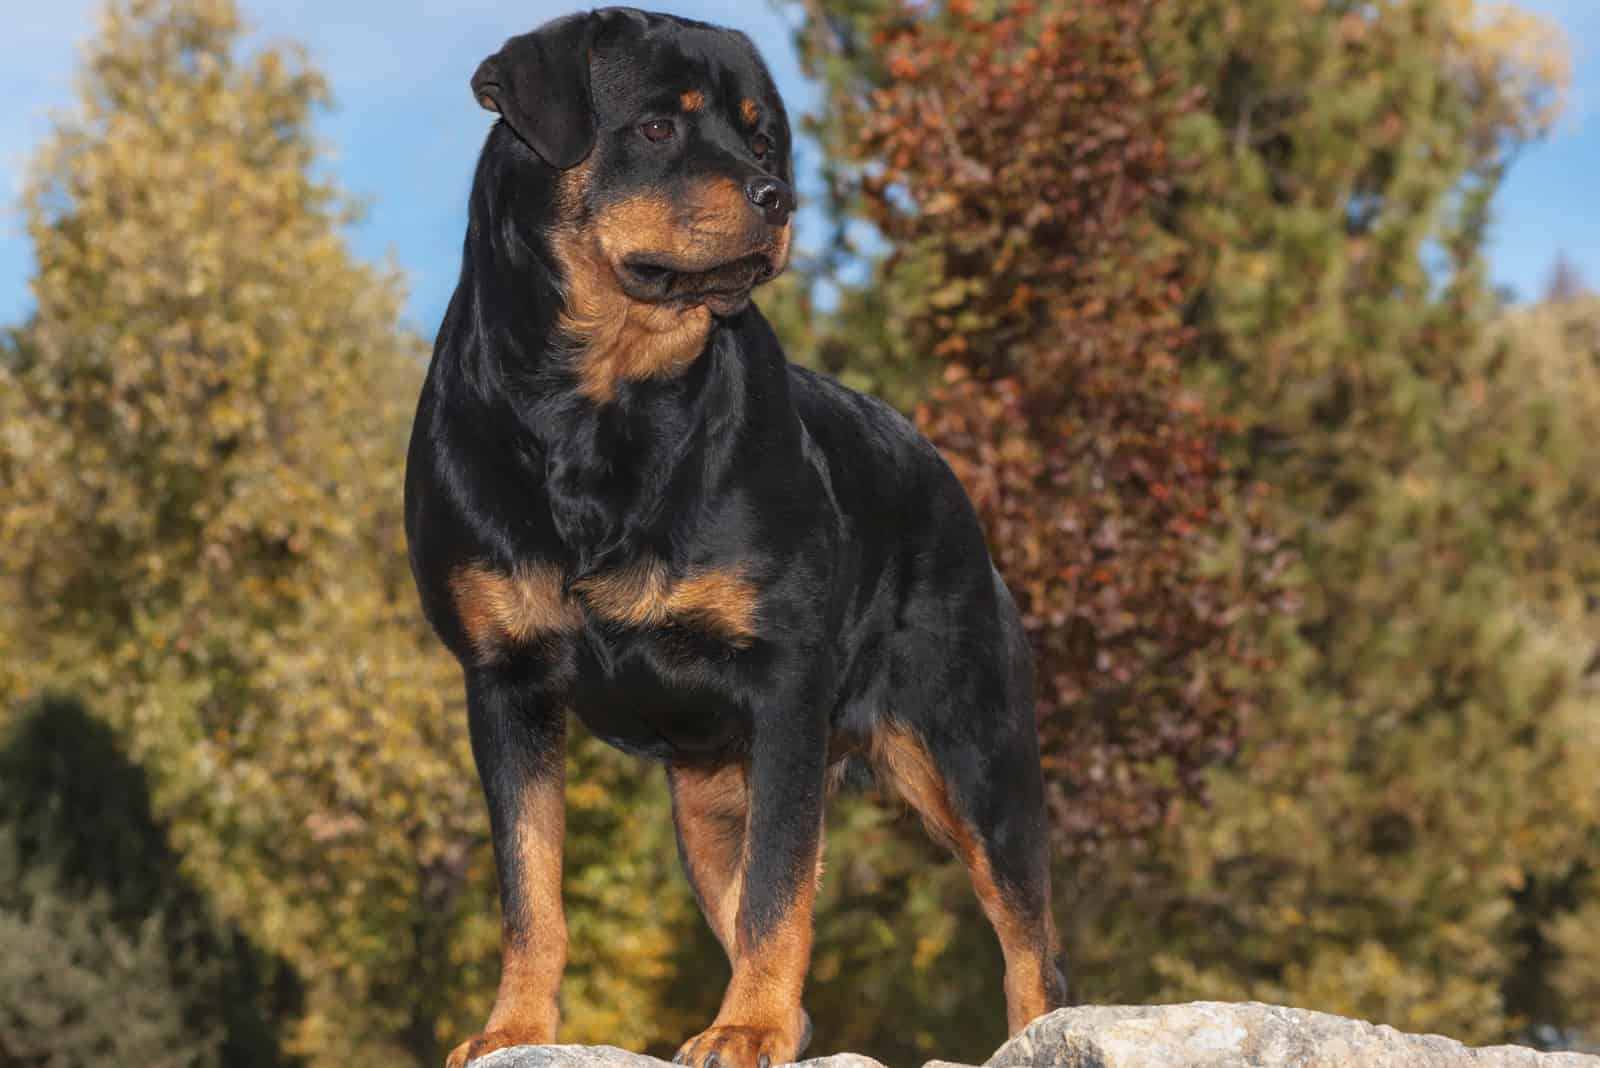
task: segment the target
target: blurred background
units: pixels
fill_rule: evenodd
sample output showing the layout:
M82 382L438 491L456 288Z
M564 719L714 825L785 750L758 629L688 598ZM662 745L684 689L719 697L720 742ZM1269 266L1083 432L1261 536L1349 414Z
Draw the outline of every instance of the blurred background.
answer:
M943 450L975 499L1036 648L1060 922L1083 1000L1264 999L1486 1042L1586 1049L1600 1042L1600 484L1600 212L1600 6L1589 0L1036 0L780 0L768 6L694 0L672 10L742 28L756 38L803 127L801 255L760 301L792 355L901 406ZM561 6L227 0L6 1L0 153L8 180L0 242L0 913L0 1065L433 1065L487 1013L498 974L493 872L456 669L419 618L398 523L404 443L431 337L455 280L471 166L489 121L465 85L478 59ZM808 1003L821 1053L853 1048L894 1064L984 1058L1004 1036L1000 955L961 872L899 807L869 796L834 800ZM562 1039L669 1052L713 1014L728 970L679 875L661 773L578 737L570 752L566 898L572 939Z

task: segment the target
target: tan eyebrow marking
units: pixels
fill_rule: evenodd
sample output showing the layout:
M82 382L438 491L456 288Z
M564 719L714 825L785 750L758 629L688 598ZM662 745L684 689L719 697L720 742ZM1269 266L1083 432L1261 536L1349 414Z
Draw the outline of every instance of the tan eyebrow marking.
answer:
M690 113L697 112L704 106L705 100L704 93L697 89L683 91L680 97L680 102L683 110Z
M760 109L754 98L746 98L741 102L740 115L746 125L754 126L760 118Z

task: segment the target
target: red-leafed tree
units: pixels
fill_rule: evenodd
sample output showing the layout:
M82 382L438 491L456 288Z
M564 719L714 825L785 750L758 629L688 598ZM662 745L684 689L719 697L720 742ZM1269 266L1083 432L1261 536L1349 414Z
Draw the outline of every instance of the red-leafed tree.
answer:
M942 448L979 508L998 564L1018 598L1037 654L1040 709L1054 825L1073 846L1160 823L1174 799L1198 789L1200 770L1232 752L1249 699L1240 679L1257 665L1239 620L1263 609L1277 553L1252 520L1251 489L1234 480L1218 449L1231 427L1184 388L1186 262L1154 214L1171 201L1176 170L1167 139L1194 101L1151 77L1139 51L1142 3L1112 0L1040 10L1013 3L998 17L979 16L970 3L951 3L939 17L908 9L879 18L872 43L889 77L866 95L840 93L857 160L871 161L862 178L866 212L896 249L882 269L897 296L904 345L940 361L939 382L915 411L921 428Z

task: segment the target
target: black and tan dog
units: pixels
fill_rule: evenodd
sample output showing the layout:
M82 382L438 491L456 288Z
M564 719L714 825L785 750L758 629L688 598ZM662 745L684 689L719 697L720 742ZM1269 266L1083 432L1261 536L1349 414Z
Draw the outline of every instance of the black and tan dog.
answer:
M801 1005L819 868L826 784L846 760L864 759L962 859L1003 948L1010 1030L1061 1003L1029 660L1021 624L960 485L929 443L890 408L789 363L749 293L785 268L791 237L791 134L783 105L757 52L741 33L624 8L562 18L508 42L472 78L479 103L499 114L476 169L461 278L440 331L407 458L406 521L412 566L428 618L464 667L473 750L489 807L503 910L503 972L486 1029L451 1054L451 1067L502 1046L554 1040L566 941L561 899L564 727L569 710L608 743L665 762L683 861L706 916L732 962L733 975L714 1024L681 1047L680 1063L755 1068L794 1059L810 1027Z

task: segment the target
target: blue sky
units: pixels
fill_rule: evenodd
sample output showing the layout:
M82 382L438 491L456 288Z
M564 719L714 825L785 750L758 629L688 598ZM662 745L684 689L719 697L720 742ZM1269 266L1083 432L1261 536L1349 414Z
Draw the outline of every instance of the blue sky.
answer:
M350 235L359 253L372 259L393 255L411 281L407 318L431 336L456 278L470 168L491 116L474 105L466 83L477 62L504 40L572 7L545 0L514 4L499 0L242 0L257 39L295 38L309 46L313 61L330 77L338 105L317 124L339 182L369 203L369 215ZM1521 4L1562 24L1573 48L1574 87L1566 116L1552 139L1524 150L1499 197L1490 253L1494 279L1525 295L1537 294L1557 253L1564 250L1592 284L1600 283L1600 214L1592 203L1600 184L1600 0L1527 0ZM15 206L27 158L48 127L50 111L71 105L78 46L92 30L97 0L0 0L0 19L9 39L0 52L0 305L0 324L21 320L32 306L26 285L32 260ZM785 18L764 0L672 0L671 11L742 28L756 38L794 112L813 106L818 97L799 72ZM802 197L808 163L802 153Z

